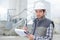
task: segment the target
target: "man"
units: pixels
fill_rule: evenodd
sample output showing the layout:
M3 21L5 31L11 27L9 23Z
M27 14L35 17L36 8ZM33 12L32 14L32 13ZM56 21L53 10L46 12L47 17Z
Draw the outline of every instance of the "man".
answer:
M41 2L36 2L35 7L34 5L34 9L37 17L36 20L35 18L32 28L33 26L31 34L27 34L28 39L31 40L52 40L53 34L53 30L54 26L53 22L45 17L46 10L45 5ZM24 26L24 30L27 30L26 26L25 28Z

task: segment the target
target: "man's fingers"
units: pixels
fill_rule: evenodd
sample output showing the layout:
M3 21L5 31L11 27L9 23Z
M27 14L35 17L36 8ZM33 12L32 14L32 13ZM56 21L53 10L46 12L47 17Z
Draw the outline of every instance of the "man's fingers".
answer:
M28 28L27 27L23 27L23 30L27 30Z

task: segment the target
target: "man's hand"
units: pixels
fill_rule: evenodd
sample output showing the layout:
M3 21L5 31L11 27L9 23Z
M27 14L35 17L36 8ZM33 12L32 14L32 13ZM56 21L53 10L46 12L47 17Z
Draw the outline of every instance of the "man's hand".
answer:
M34 40L34 36L32 34L28 34L27 36L29 40Z
M27 27L23 27L23 30L28 31L28 28Z
M28 34L25 36L27 36L29 40L34 40L34 36L32 34ZM28 30L28 28L27 27L23 27L23 31L24 29L26 33Z

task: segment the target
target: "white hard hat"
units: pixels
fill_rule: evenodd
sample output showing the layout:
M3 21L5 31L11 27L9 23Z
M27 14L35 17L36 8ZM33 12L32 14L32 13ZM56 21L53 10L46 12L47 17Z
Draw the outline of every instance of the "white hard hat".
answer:
M45 5L43 4L45 3L40 2L36 2L34 5L34 9L46 9Z

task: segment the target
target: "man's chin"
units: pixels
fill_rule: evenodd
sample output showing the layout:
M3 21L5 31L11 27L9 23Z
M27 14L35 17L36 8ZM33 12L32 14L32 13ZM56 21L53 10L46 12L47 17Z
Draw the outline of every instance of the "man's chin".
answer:
M37 17L39 19L43 17Z
M37 17L38 19L42 19L44 17Z

